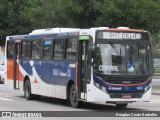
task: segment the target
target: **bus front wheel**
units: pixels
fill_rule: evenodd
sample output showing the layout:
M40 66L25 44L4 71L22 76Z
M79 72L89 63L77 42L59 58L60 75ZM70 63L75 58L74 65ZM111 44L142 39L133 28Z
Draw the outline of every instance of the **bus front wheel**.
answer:
M77 93L74 83L71 87L70 92L70 102L71 106L75 108L79 107L79 102L77 98Z

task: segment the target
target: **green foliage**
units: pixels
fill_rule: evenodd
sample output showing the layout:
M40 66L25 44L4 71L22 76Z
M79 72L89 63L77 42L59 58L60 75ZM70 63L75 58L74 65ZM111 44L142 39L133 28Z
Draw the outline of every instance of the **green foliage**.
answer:
M94 25L94 21L95 21L99 12L94 10L94 3L93 5L94 0L57 0L54 1L55 4L54 4L56 16L62 20L63 20L64 25L68 27L74 27L85 28L90 27Z
M152 0L115 0L117 1L112 0L108 0L108 1L103 2L103 4L99 4L98 9L100 11L101 15L97 17L96 25L105 25L105 24L111 27L123 26L127 26L131 28L135 28L144 29L149 31L153 33L154 32L158 32L158 31L160 27L160 1L156 2L155 2Z
M160 49L160 31L157 33L153 33L151 34L152 42L153 46L156 46L152 49L157 48L155 49Z
M131 28L144 29L152 33L153 39L152 38L153 44L159 42L158 33L160 30L160 0L0 0L0 44L4 44L5 38L6 36L16 34L25 34L30 32L34 29L46 28L57 27L71 27L86 28L98 26L106 26L111 27L126 26Z
M28 32L28 21L26 21L25 16L23 16L22 12L26 6L26 1L24 0L23 1L19 0L0 0L0 44L3 45L4 45L6 36L16 34L26 34L24 33Z

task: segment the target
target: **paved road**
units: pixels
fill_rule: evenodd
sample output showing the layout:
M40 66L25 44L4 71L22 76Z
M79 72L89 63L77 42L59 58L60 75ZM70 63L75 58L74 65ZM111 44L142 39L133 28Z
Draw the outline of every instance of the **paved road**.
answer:
M159 78L156 78L152 79L152 84L153 88L158 90L159 89L160 91L160 78L158 79Z
M158 79L159 78L154 79L156 78L152 79L152 94L157 95L159 95L160 97L160 78Z
M47 98L45 97L39 100L33 100L29 101L25 100L23 96L23 92L15 91L9 88L4 84L0 84L0 111L4 110L9 111L7 110L25 111L65 111L81 111L100 110L116 110L115 106L111 104L110 106L110 104L104 105L106 106L93 104L86 103L80 108L73 108L67 105L65 100L54 99L52 98ZM152 97L150 102L134 103L128 105L127 110L142 110L159 111L160 109L160 96L157 91L160 91L157 89L153 89Z
M43 97L42 99L38 100L33 100L29 101L25 100L23 96L23 92L15 91L9 88L4 84L0 84L0 111L92 111L96 112L97 110L104 111L109 111L107 112L113 111L117 111L117 109L114 105L110 104L105 105L101 105L86 103L85 102L81 108L73 108L68 105L67 105L65 100L61 100L57 99ZM127 108L125 109L118 109L118 111L160 111L160 95L159 93L160 89L158 89L159 87L160 80L154 79L153 82L153 91L151 100L148 102L140 102L129 104Z

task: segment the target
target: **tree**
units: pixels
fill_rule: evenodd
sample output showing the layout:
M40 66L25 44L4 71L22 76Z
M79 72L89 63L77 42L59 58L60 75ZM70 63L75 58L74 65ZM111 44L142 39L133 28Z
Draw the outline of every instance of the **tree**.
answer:
M5 36L9 35L18 34L25 34L30 32L34 29L46 28L57 27L69 27L88 28L98 26L104 26L113 27L124 26L132 28L143 29L149 31L156 36L160 28L160 0L22 0L0 0L0 34L1 44L4 43ZM153 37L155 38L153 41L158 41L158 37Z
M53 0L28 0L28 7L26 7L23 13L24 14L26 19L28 19L31 25L29 26L33 29L31 30L36 29L48 28L60 26L65 26L65 25L60 14L63 14L62 10L61 13L57 15L56 16L55 7L56 6L58 5L55 5L55 1ZM64 15L63 18L64 20Z
M55 14L55 16L59 19L61 19L61 23L68 27L74 27L85 28L93 26L99 13L94 7L94 1L96 0L54 0ZM62 21L63 19L63 23Z
M160 26L160 1L156 0L104 0L58 0L54 0L54 4L55 12L57 17L61 22L60 18L62 19L65 26L77 26L83 28L94 26L107 26L112 27L123 26L127 26L133 28L145 29L152 32L156 32L159 30Z
M107 0L109 1L104 1L104 2L100 4L96 3L98 5L97 8L100 12L101 13L98 17L96 23L96 25L107 25L112 27L123 26L127 26L131 28L135 28L144 29L149 31L153 33L156 32L158 32L160 27L160 1L156 0L116 0Z
M27 4L26 0L20 1L22 0L13 0L15 1L7 0L1 0L0 5L0 24L1 22L0 27L0 41L1 39L0 44L3 45L4 45L6 36L17 34L24 34L28 32L28 28L29 24L27 20L25 18L22 13Z
M152 36L154 36L152 40L154 44L156 42L154 41L159 41L159 37L158 39L157 34L159 32L160 28L160 1L158 0L54 0L55 21L57 24L61 23L60 26L75 27L86 28L88 27L101 26L116 27L121 26L139 29L143 29L148 31L151 32Z

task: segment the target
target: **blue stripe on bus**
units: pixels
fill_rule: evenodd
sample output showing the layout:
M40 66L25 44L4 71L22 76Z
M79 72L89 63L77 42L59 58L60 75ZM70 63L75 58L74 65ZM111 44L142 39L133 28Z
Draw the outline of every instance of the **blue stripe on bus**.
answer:
M97 77L94 75L93 78L94 82L99 84L100 86L104 86L105 87L107 91L111 92L124 93L128 93L133 92L131 93L136 92L145 91L145 88L148 87L151 82L151 79L150 79L146 82L144 84L134 85L133 83L133 86L129 86L129 84L127 87L127 83L124 87L124 85L119 85L121 84L117 85L111 84L105 82L101 80Z
M19 60L19 62L22 68L26 71L28 75L32 76L33 74L32 67L34 66L31 66L30 61L31 60Z
M50 38L56 37L59 35L57 34L47 34L43 35L29 35L15 36L9 36L9 40L22 39L36 39L44 38L48 38L52 37Z
M70 68L68 67L69 63L71 63L75 64L75 62L59 61L45 61L37 60L33 62L33 66L31 65L30 65L29 61L26 60L21 62L21 65L25 71L26 71L28 75L37 77L33 74L35 74L33 71L33 69L34 67L38 75L41 79L44 82L48 84L52 84L65 86L68 82L69 80L73 80L75 83L76 79L76 68Z
M26 35L21 35L9 36L9 40L22 39L20 40L25 39L34 39L47 38L55 38L59 36L74 36L78 35L78 32L65 32L61 33L57 33L49 34L33 35L28 35L30 34Z

